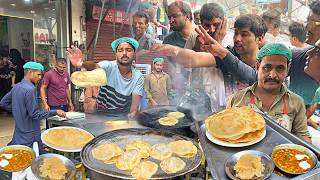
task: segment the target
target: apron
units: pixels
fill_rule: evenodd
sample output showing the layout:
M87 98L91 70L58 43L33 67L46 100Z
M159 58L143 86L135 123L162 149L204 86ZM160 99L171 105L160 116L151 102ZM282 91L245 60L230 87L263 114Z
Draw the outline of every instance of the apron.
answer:
M291 131L292 127L292 122L291 124L290 118L287 111L287 105L285 96L283 96L283 114L278 117L273 117L273 120L281 126L290 131ZM254 108L255 98L253 94L251 94L250 99L250 103L252 108Z

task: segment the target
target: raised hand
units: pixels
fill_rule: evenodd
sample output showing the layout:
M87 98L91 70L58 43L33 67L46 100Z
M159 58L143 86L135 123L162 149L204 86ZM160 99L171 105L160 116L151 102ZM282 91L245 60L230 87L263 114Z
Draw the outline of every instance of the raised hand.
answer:
M80 49L73 46L70 47L72 48L67 48L67 52L66 50L67 55L71 62L73 66L80 67L81 67L83 62L82 57L82 53Z
M227 19L225 16L222 22L219 27L215 30L215 33L213 38L218 42L221 44L227 32Z
M227 55L228 51L227 49L223 47L220 43L210 36L204 28L200 25L196 28L196 32L199 34L198 38L200 43L201 43L200 47L206 51L212 54L212 55L220 57L221 59L225 57Z

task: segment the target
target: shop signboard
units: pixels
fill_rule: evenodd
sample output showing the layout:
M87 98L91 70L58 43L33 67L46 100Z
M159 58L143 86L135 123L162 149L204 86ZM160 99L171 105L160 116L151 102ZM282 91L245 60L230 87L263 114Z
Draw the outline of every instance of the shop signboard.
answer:
M111 22L115 21L117 23L129 24L128 25L130 24L129 18L130 20L130 13L126 13L125 11L111 8L108 8L108 11L106 16L104 20L104 21ZM99 20L100 13L101 11L101 7L97 6L93 6L92 15L92 19L97 20ZM106 10L107 9L104 9L104 13Z
M49 41L50 41L48 29L34 28L34 39L36 44L50 44ZM55 34L51 35L53 36L52 39L55 39L56 35Z

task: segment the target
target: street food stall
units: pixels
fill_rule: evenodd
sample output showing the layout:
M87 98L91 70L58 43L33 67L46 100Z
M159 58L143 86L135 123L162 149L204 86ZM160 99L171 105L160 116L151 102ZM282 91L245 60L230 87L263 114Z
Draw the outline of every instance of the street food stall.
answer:
M205 157L207 168L214 179L240 179L236 175L236 167L242 168L237 164L241 158L248 154L258 158L263 168L260 179L319 179L320 170L318 160L320 153L318 149L302 140L281 127L263 113L260 126L256 127L258 129L262 127L261 132L253 141L236 143L230 139L224 142L209 133L211 126L208 122L213 118L198 119L194 118L192 112L186 108L169 106L159 106L140 112L136 120L128 120L124 114L85 114L76 118L61 118L53 117L48 119L50 128L42 133L42 140L49 148L55 150L55 154L46 153L36 157L35 153L32 149L21 146L8 146L0 150L0 161L9 157L8 149L23 150L30 152L31 161L26 164L22 169L30 167L35 177L42 179L40 170L45 171L44 162L48 163L48 167L53 163L57 164L57 158L64 165L61 171L65 178L74 176L76 170L72 158L68 153L78 153L82 164L86 167L86 176L92 179L103 179L107 177L111 179L133 179L146 172L142 172L143 167L150 168L154 172L146 176L152 179L169 179L187 174L200 167L202 157ZM302 159L306 156L311 165L306 171L293 173L288 171L275 162L275 152L282 152L277 149L298 150ZM116 152L107 153L117 149L121 156L124 152L136 153L135 149L140 149L139 153L148 152L143 161L142 167L137 167L137 160L127 158L133 156L132 154L126 155L123 160L133 163L128 165L119 162L120 155L115 156ZM181 165L180 169L170 171L173 161ZM165 154L167 148L172 150L175 142L175 153ZM162 162L169 157L175 158L166 163ZM74 137L84 140L70 142ZM0 168L5 171L20 171L21 169L16 170ZM171 121L170 117L175 117L179 122ZM107 161L102 159L106 157L112 157ZM67 136L66 140L57 140ZM158 120L167 116L166 120ZM62 129L64 134L58 134ZM146 122L146 118L150 119L150 122ZM185 130L189 133L180 133ZM153 152L158 150L159 155ZM58 146L53 142L59 142ZM76 146L71 148L70 144ZM50 163L47 158L52 159ZM194 135L190 136L194 130ZM141 150L145 147L148 149Z

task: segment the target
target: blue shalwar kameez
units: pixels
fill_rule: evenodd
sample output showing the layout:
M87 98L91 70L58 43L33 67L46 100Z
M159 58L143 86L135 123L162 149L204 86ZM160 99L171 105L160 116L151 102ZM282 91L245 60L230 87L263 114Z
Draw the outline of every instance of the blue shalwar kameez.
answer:
M22 81L14 86L11 91L6 94L0 102L0 106L5 109L12 112L13 116L15 120L15 127L12 141L11 142L12 145L24 145L28 146L32 148L33 142L38 142L40 151L42 146L40 126L40 120L56 115L56 110L52 110L45 112L39 109L37 100L36 89L33 83L29 80L23 79Z

